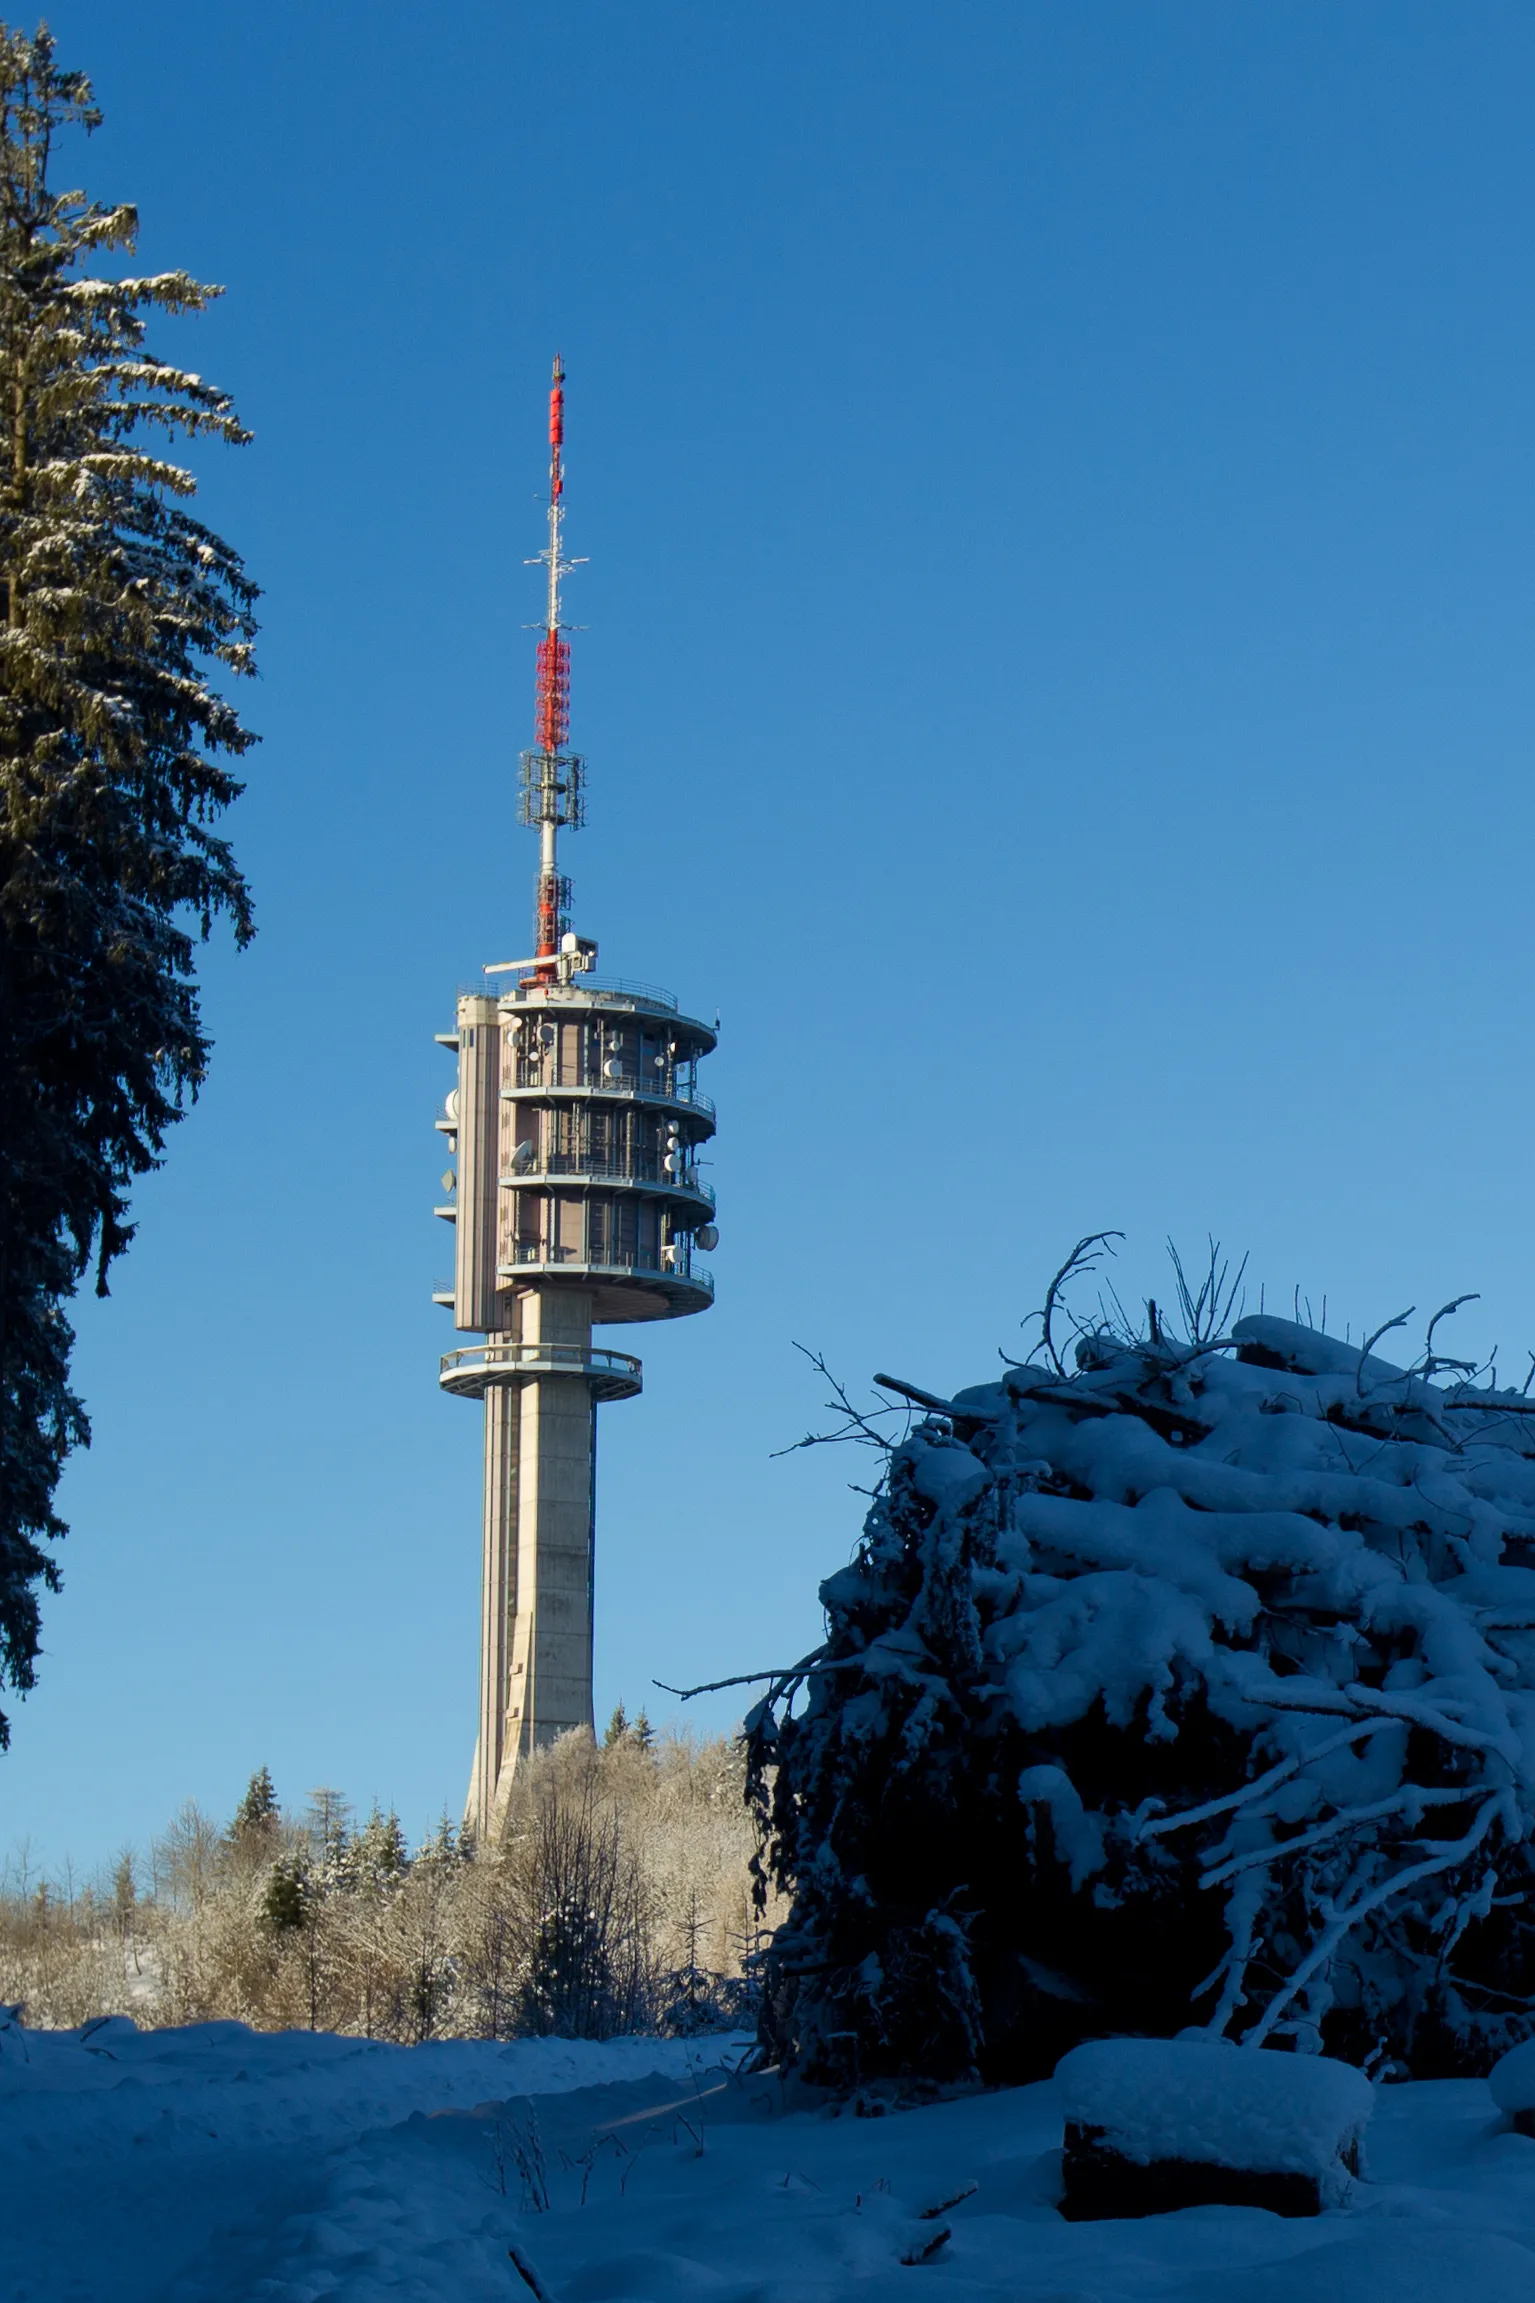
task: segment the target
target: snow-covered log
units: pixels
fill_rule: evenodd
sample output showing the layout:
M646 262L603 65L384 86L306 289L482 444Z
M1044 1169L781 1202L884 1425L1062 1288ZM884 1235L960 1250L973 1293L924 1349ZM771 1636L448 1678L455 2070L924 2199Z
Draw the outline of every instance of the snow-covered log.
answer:
M1261 1315L1175 1342L1153 1310L1146 1335L1081 1329L1072 1366L1028 1364L941 1403L893 1451L853 1562L824 1583L825 1646L774 1684L748 1723L765 1869L794 1899L767 1960L769 2046L817 2078L849 2085L886 2075L1037 2077L1083 2037L1183 2031L1317 2051L1421 2075L1482 2070L1535 2027L1529 1832L1535 1817L1535 1399L1482 1384L1432 1350L1407 1370L1310 1328Z
M1489 2086L1494 2099L1517 2132L1535 2138L1535 2039L1529 2039L1503 2056L1489 2073Z
M1252 2205L1286 2215L1309 2215L1342 2204L1359 2169L1359 2146L1374 2107L1374 2089L1357 2069L1331 2058L1283 2054L1203 2040L1118 2039L1089 2042L1070 2052L1058 2067L1064 2116L1064 2214L1076 2220L1143 2215L1197 2204Z

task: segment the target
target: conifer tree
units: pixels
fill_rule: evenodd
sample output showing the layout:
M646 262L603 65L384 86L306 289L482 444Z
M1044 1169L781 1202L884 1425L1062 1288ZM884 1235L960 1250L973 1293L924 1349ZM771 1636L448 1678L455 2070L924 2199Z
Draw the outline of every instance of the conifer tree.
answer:
M130 1239L129 1188L162 1157L166 1133L202 1082L210 1050L197 999L194 934L226 914L241 945L252 933L247 888L215 820L242 789L225 764L255 740L213 680L251 672L254 590L236 553L185 509L195 482L148 441L245 440L228 397L150 350L147 321L200 312L218 292L175 270L136 280L93 277L134 251L137 212L54 187L58 138L100 124L88 81L57 66L50 36L0 28L0 1685L31 1686L39 1637L38 1588L58 1585L48 1543L65 1533L53 1497L68 1452L89 1438L83 1406L71 1387L68 1300L93 1261L99 1293Z
M274 1786L268 1768L264 1765L252 1776L230 1826L229 1837L233 1845L259 1844L273 1837L279 1820L279 1808Z
M346 1851L343 1884L354 1890L361 1888L381 1893L401 1883L410 1868L409 1852L398 1815L392 1808L386 1815L375 1803L367 1822Z
M305 1926L309 1919L315 1898L308 1869L301 1858L281 1859L274 1865L266 1883L259 1908L262 1924L276 1934L291 1933Z

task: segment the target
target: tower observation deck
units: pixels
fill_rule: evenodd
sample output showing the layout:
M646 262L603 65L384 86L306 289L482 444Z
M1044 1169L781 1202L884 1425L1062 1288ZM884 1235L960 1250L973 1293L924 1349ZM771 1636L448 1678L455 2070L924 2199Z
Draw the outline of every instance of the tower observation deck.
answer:
M698 1062L716 1047L716 1032L654 987L595 978L596 944L569 929L570 883L559 873L558 834L584 821L585 763L568 749L570 654L559 589L574 564L562 555L564 370L556 359L550 402L549 526L546 611L538 642L534 745L521 756L520 819L540 836L531 958L487 966L482 983L459 991L454 1031L437 1036L456 1056L457 1080L436 1123L456 1161L439 1214L455 1225L454 1274L433 1293L479 1341L447 1353L439 1371L443 1391L484 1402L484 1487L479 1732L465 1816L483 1845L500 1838L514 1769L532 1750L593 1721L592 1666L596 1403L638 1395L642 1364L630 1353L593 1347L592 1328L682 1316L709 1308L714 1281L698 1255L715 1247L714 1195L699 1173L700 1152L715 1132L714 1106L697 1085Z

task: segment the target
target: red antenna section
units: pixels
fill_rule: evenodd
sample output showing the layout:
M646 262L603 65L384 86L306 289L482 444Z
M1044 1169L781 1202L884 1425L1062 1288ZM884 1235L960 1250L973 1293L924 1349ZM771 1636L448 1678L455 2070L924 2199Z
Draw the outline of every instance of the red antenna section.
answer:
M549 402L550 467L547 548L537 558L547 571L546 609L537 645L534 747L522 755L521 821L540 832L540 863L535 900L535 950L539 964L533 981L554 981L556 958L568 927L569 883L558 869L557 830L578 828L583 819L583 762L568 749L570 720L570 650L562 622L560 585L575 563L563 556L564 480L564 369L561 357L555 356Z
M561 358L556 354L549 406L549 440L551 452L551 501L558 501L563 493L563 476L561 466L561 454L564 438L564 401L563 392L564 372Z
M568 740L569 720L570 648L557 630L548 630L539 640L537 652L535 741L542 750L552 753L563 750Z

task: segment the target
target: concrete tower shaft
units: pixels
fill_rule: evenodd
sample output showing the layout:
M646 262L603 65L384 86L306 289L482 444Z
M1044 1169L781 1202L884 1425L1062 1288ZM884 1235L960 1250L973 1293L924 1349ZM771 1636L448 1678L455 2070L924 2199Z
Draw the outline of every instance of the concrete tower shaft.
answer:
M557 360L550 406L550 516L546 618L538 642L535 745L522 755L521 822L540 833L533 956L485 969L485 981L460 993L454 1031L437 1036L457 1057L458 1077L437 1123L457 1161L452 1200L437 1211L455 1225L455 1274L434 1293L460 1328L484 1338L443 1358L442 1389L484 1401L485 1449L479 1734L465 1817L484 1843L498 1840L517 1763L568 1729L592 1727L592 1613L595 1518L595 1405L641 1391L640 1361L593 1345L592 1327L683 1316L709 1308L714 1283L695 1251L715 1246L714 1195L699 1173L702 1147L714 1136L714 1107L697 1085L697 1065L716 1045L716 1033L655 988L594 979L596 945L569 932L569 884L558 872L557 833L584 821L584 763L568 750L569 649L560 620L560 582L576 563L562 556L564 369Z

